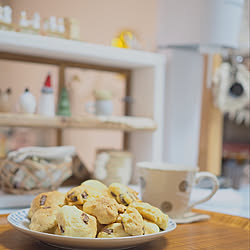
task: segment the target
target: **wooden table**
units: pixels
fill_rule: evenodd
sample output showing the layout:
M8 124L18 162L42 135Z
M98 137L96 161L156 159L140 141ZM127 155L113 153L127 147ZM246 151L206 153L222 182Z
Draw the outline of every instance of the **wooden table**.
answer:
M134 248L132 250L186 250L205 249L212 250L225 249L246 250L250 249L249 234L249 220L245 218L234 216L199 210L194 210L199 212L209 214L211 215L211 220L189 224L178 225L176 230L172 231L165 237L153 242ZM39 241L29 237L15 230L7 221L7 215L0 215L0 250L55 250L56 248L48 246Z

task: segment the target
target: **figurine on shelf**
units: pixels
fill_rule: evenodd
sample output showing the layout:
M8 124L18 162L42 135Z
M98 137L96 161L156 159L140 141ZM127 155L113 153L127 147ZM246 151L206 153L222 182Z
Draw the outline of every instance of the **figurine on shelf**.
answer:
M9 88L4 92L3 93L0 89L0 112L11 112L11 94L12 92L10 88Z
M129 31L123 31L116 37L112 39L112 41L111 45L114 47L124 48L133 49L141 49L141 45L139 43L137 38L133 32Z
M64 18L63 20L63 18L58 18L58 22L57 31L62 34L66 33L65 32Z
M64 19L62 18L58 18L58 21L57 18L55 16L51 16L49 19L45 19L43 23L43 34L47 36L49 36L61 38L65 38L65 32Z
M47 77L41 92L40 98L39 100L38 113L42 115L50 116L54 116L55 114L55 108L54 93L51 82L51 76L49 73Z
M65 30L65 36L67 39L76 40L80 40L80 25L78 20L73 18L64 18Z
M20 110L23 113L34 113L36 108L36 100L34 96L30 92L28 88L27 87L22 95L21 95L19 100Z
M19 23L19 26L23 28L27 28L29 25L29 21L27 20L27 16L26 11L21 11L21 15Z
M34 30L38 30L39 33L40 27L40 14L37 12L35 12L33 18L32 22L32 26Z
M58 105L58 110L57 114L61 116L71 116L70 107L70 105L68 93L66 88L64 86L61 91L59 100Z
M21 32L31 34L39 34L40 32L40 16L38 12L35 12L32 20L28 20L26 11L22 11L21 13L21 17L20 18L18 31Z
M56 17L55 16L51 16L49 20L49 30L52 32L56 32L57 30L57 26Z
M10 6L7 5L3 7L0 6L0 30L14 30L14 27L12 23L12 10Z

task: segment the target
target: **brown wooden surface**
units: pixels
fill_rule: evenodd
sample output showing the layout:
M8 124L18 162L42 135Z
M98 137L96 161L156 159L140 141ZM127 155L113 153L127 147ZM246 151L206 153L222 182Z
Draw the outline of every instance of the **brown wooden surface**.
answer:
M62 89L63 89L64 86L65 88L65 66L64 64L60 64L59 66L58 75L58 80L59 78L58 84L58 88L57 97L58 103L60 98L60 97ZM57 146L59 146L63 145L63 132L61 128L58 128L56 132L57 136Z
M160 239L131 249L138 250L191 250L200 249L217 250L221 249L240 250L248 250L250 246L249 243L249 220L246 218L221 214L207 211L196 210L196 211L209 214L211 215L211 220L189 224L178 225L176 230L172 231L166 236ZM23 234L14 229L11 225L9 225L6 219L7 215L0 215L0 250L52 250L57 248L48 246L37 240Z
M0 126L19 127L47 128L61 128L63 129L68 128L91 129L105 129L127 131L135 131L139 130L146 131L153 131L156 129L156 125L152 120L152 126L147 126L147 124L141 124L141 126L137 126L136 117L124 117L124 122L118 121L103 121L99 118L94 116L86 115L71 117L59 117L61 116L49 117L43 116L36 114L4 113L0 113ZM136 125L131 124L131 119L133 119Z
M200 135L199 158L199 166L201 171L208 171L216 175L220 175L221 171L222 153L223 126L223 115L221 112L214 104L213 96L211 87L207 87L212 83L207 83L208 79L208 74L212 74L208 72L209 68L208 56L204 56L204 64L203 87L203 93L201 121ZM219 66L221 62L221 58L218 54L213 57L212 68L213 66L212 75Z

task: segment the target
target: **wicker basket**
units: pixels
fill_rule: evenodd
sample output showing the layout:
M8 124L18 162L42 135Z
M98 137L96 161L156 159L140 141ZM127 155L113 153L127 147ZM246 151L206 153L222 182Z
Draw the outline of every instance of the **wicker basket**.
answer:
M57 164L53 163L49 163L45 161L38 162L30 159L26 159L20 163L16 163L8 159L2 161L0 168L0 172L1 186L3 191L8 193L21 194L35 194L41 192L58 189L57 188L61 185L63 181L70 177L72 174L72 161L68 162L62 162Z

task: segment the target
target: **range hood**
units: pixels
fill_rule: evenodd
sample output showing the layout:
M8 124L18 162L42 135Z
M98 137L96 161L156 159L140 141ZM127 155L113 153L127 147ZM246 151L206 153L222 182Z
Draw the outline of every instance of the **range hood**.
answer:
M241 19L244 5L244 0L158 0L158 13L157 28L158 26L157 43L159 49L172 48L188 49L192 50L209 51L213 50L217 51L221 49L234 48L238 47L239 36L241 23Z

